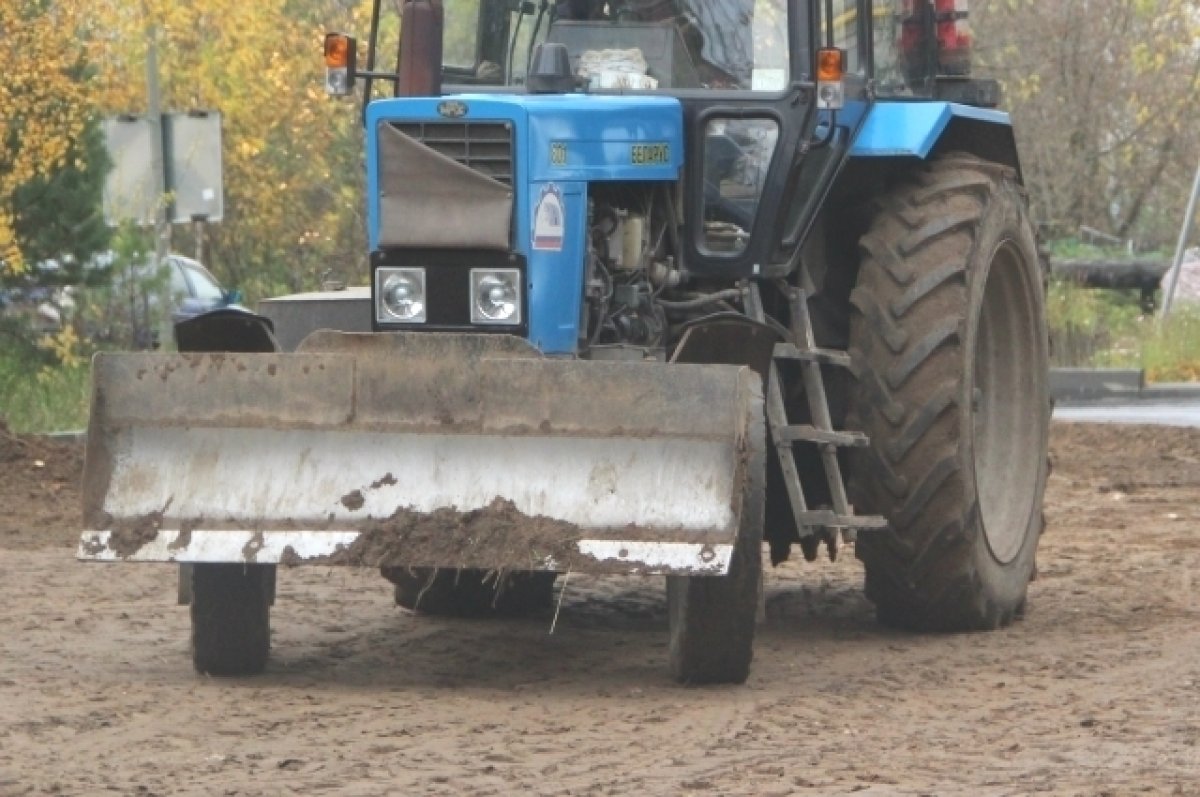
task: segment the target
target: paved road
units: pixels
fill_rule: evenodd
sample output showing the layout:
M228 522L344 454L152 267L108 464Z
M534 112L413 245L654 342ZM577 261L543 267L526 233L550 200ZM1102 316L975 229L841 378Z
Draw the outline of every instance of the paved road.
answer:
M1127 403L1093 403L1081 405L1060 405L1055 408L1054 419L1065 421L1133 424L1146 424L1193 427L1200 427L1200 400L1168 401L1143 401Z

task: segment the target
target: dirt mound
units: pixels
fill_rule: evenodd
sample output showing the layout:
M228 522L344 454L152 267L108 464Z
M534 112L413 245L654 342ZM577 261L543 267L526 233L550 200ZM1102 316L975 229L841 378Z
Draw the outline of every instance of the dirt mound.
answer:
M576 544L582 533L576 525L542 516L529 516L519 511L511 501L496 497L487 507L465 512L446 507L430 513L418 513L406 508L399 509L387 519L368 528L350 547L328 558L331 563L373 567L430 566L516 570L535 569L551 557L562 567L578 555Z
M76 444L53 441L43 437L13 434L0 420L0 508L0 547L24 549L54 546L74 546L78 539L81 519L80 485L83 461L83 447Z

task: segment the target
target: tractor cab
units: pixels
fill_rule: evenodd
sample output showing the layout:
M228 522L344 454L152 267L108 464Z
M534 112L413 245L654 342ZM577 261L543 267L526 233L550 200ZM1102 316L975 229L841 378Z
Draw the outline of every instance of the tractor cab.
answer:
M515 22L487 18L487 4L458 0L446 7L446 47L444 57L447 78L482 84L535 87L537 79L533 56L538 44L563 44L569 55L573 90L756 91L782 91L789 83L787 8L785 0L741 0L719 3L708 0L626 0L610 3L600 0L564 0L556 5L542 4L526 24L526 14L515 15ZM458 27L478 30L478 37L458 35ZM471 15L482 12L477 28Z
M380 81L396 96L525 95L672 97L680 104L681 169L676 195L679 238L673 257L693 275L723 279L780 276L796 271L803 242L819 209L821 190L843 166L853 139L875 98L995 99L994 83L969 80L970 35L965 0L840 0L806 3L784 0L475 0L418 0L404 4L390 23L377 2L363 70L347 69L345 53L356 54L347 37L331 33L326 59L338 78L327 82L332 93L352 93L356 77L364 80L367 99L380 96ZM609 153L633 166L662 166L672 160L668 141L657 139ZM549 158L571 159L568 142L554 140ZM402 39L394 63L382 56L397 51L384 41L386 30ZM628 107L630 123L638 120L636 101Z

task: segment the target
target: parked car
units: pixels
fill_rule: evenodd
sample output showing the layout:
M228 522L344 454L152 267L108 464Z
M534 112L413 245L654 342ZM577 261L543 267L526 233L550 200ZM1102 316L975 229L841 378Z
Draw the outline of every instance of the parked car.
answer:
M224 289L213 275L198 261L178 255L167 255L166 261L170 269L170 287L173 300L171 311L171 321L177 323L215 309L239 305L241 298L241 291Z
M138 349L159 348L160 326L167 320L173 325L217 309L230 308L242 309L240 291L226 289L199 261L177 254L168 254L163 261L164 272L160 278L148 261L133 267L117 268L103 284L63 284L58 260L39 261L18 283L0 289L0 319L9 320L38 335L56 333L72 321L80 304L84 305L83 319L77 322L80 333L90 339ZM107 251L98 254L84 267L85 271L116 268L115 252ZM166 320L157 311L165 290L169 297L169 316Z
M89 334L94 338L140 349L158 348L162 319L157 310L164 291L169 295L169 321L173 325L213 310L229 307L240 307L241 291L225 289L199 261L177 254L169 254L164 258L162 279L167 280L164 284L148 262L114 274L106 299L106 308Z

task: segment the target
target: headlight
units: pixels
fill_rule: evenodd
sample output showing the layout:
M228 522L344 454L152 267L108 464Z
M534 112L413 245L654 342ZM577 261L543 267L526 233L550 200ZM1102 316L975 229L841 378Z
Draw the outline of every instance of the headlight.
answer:
M420 268L379 268L376 273L376 320L381 323L422 323L426 321L426 291L425 270Z
M516 325L521 322L521 304L520 271L516 269L472 269L470 273L471 287L471 323Z

